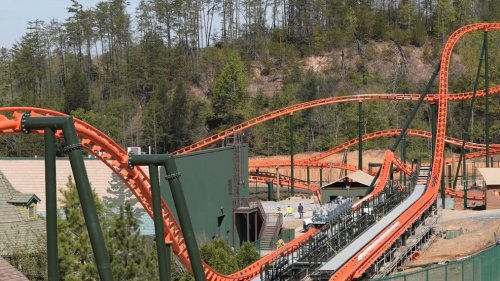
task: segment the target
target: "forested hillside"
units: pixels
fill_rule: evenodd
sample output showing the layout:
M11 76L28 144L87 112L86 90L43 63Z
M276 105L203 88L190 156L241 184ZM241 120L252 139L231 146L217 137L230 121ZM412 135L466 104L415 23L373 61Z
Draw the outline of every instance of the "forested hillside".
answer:
M279 107L324 97L368 93L415 93L421 89L439 60L441 49L448 36L457 28L468 23L500 20L500 2L496 0L367 0L363 1L339 0L235 0L142 0L134 14L128 14L126 0L103 1L86 10L77 0L70 0L68 10L71 16L63 21L45 22L35 19L27 24L26 34L11 48L0 50L0 97L2 106L32 106L48 108L69 113L90 123L110 136L123 146L152 146L154 153L172 151L217 131ZM298 152L323 150L357 135L357 104L343 104L302 112L294 116ZM483 33L468 36L458 44L452 66L450 90L454 92L471 91L483 41ZM244 138L252 147L252 153L265 155L282 153L288 150L288 120L283 117L245 132ZM366 116L363 123L365 132L399 127L410 108L410 103L373 102L362 105ZM36 136L22 137L1 135L0 156L23 156L42 155L41 138ZM489 32L490 86L500 83L500 33ZM475 110L472 140L482 142L484 102L478 100ZM452 103L449 135L461 136L461 108L469 105ZM500 142L500 100L494 98L492 107L492 142ZM428 130L428 108L423 107L413 127ZM410 145L425 152L427 141L412 141Z

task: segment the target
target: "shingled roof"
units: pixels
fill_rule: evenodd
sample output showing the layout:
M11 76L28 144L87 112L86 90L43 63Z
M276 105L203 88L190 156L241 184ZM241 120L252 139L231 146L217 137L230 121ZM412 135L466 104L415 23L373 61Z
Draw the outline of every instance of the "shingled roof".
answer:
M5 280L14 281L28 281L28 277L27 279L22 273L17 270L4 259L0 256L0 279L1 281Z
M0 171L0 256L9 256L19 248L27 249L28 250L39 242L40 236L45 234L45 225L43 221L39 219L29 219L20 212L23 210L8 201L20 199L24 202L27 197L28 202L34 200L41 200L33 194L28 194L28 195L18 192L14 188Z

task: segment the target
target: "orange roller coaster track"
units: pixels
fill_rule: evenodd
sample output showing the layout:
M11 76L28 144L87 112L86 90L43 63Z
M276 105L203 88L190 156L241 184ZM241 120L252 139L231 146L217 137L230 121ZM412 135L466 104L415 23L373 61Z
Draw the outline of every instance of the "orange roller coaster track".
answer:
M320 163L318 162L334 154L339 153L348 148L359 143L359 138L355 138L336 146L329 150L308 158L297 159L293 166L314 166L326 168L329 167L353 171L357 170L357 166L339 163ZM264 168L285 167L290 166L290 161L259 160L249 160L249 168ZM388 130L383 130L366 134L362 136L362 140L365 141L386 137L391 137L399 135L401 131L400 129L390 129ZM408 129L406 134L413 137L432 138L431 132L422 130ZM465 142L465 148L470 149L479 149L484 150L486 145L470 142ZM446 137L445 142L454 146L462 146L462 140L450 137ZM500 144L492 144L489 146L493 149L497 148L500 149Z
M375 260L388 250L391 245L430 207L435 200L437 196L441 179L443 173L445 136L446 132L448 96L448 86L449 66L453 48L458 40L467 33L475 31L479 31L500 30L500 23L482 23L478 24L473 24L460 28L451 35L444 47L441 62L439 85L437 127L437 134L434 149L434 157L432 165L430 177L424 194L410 207L375 238L353 257L331 276L330 280L349 280L360 277L371 265ZM376 243L376 247L370 246L374 243Z
M173 152L173 154L182 154L198 150L232 135L236 133L281 116L292 114L303 110L322 106L348 102L382 101L417 101L421 95L417 94L367 94L365 95L356 95L348 96L332 97L310 101L290 106L272 111L249 120L229 128L190 145ZM473 93L471 92L451 94L447 97L450 101L458 101L472 98ZM426 102L433 103L437 102L438 95L428 95L425 100ZM500 86L496 86L490 89L490 94L495 94L500 92ZM484 90L476 92L476 97L482 97L485 95Z
M111 139L94 127L80 120L75 119L75 127L84 149L98 158L117 174L138 199L141 204L149 215L152 216L151 196L149 179L142 169L138 167L130 168L128 164L128 153ZM244 269L231 275L223 275L215 271L205 264L204 265L205 272L208 280L248 280L258 275L262 265L274 260L282 255L287 255L297 249L297 245L305 241L319 232L317 229L311 229L303 235ZM66 116L65 114L51 110L29 107L5 107L0 109L0 133L22 133L21 122L23 113L28 112L34 117ZM182 231L165 202L162 199L163 215L165 226L165 241L172 244L172 248L174 252L185 266L190 270L190 264L185 243L182 237ZM32 133L43 134L43 131L33 129ZM56 136L60 138L62 137L61 131L57 131Z
M385 239L385 243L378 248L361 262L349 263L333 277L338 276L340 280L350 279L361 275L367 267L397 239L435 200L442 171L446 121L446 108L448 100L463 100L471 97L473 93L454 94L449 96L447 86L449 58L454 44L466 32L477 30L500 29L500 24L477 24L465 27L454 33L448 42L444 50L438 95L430 95L425 101L430 102L437 102L439 106L436 147L431 178L426 194L403 215L398 219L399 227ZM128 157L127 152L106 135L85 122L75 119L75 126L84 149L98 158L117 174L138 199L148 214L152 215L150 187L149 179L142 169L138 167L132 168L128 166ZM390 100L413 101L418 99L419 95L381 95L364 95L341 97L335 97L308 102L277 110L250 120L175 152L176 154L185 153L199 149L240 131L274 118L302 110L319 106L344 102L357 102L383 100ZM231 275L221 275L204 263L205 273L209 281L222 280L248 280L258 275L263 265L275 259L281 255L286 255L296 250L299 244L320 231L313 228L303 235L283 247L244 269ZM32 117L43 116L67 116L62 113L50 110L30 107L8 107L0 109L0 133L21 133L21 118L23 113L28 112ZM174 252L185 266L190 270L190 264L185 244L182 235L182 231L165 202L162 200L163 217L165 224L165 241L171 243ZM388 175L385 171L391 170L383 167L380 183L387 181ZM384 162L385 167L393 160L394 156L386 154ZM491 94L500 92L500 85L491 89ZM484 91L480 91L477 96L484 96ZM44 133L36 130L32 133ZM61 138L61 132L56 135Z

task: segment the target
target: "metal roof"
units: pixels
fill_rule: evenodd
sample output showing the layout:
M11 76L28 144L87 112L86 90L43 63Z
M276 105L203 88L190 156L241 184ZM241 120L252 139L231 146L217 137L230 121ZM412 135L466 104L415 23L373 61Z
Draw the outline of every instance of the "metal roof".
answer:
M478 169L487 185L500 185L500 168L478 168Z
M344 182L345 179L348 179L352 181L360 183L369 187L371 183L374 177L374 176L371 175L363 171L359 170L342 178L324 185L321 188L327 187L334 184L335 183L340 182Z

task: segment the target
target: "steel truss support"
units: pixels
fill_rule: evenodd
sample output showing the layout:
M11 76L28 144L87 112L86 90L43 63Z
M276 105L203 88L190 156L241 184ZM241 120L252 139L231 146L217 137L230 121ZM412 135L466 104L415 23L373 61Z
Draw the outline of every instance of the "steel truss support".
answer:
M76 185L82 210L89 235L100 278L104 281L113 280L108 253L104 243L104 239L97 214L94 200L81 151L81 145L78 138L74 122L72 116L60 117L32 117L28 114L24 114L21 122L23 131L28 134L32 129L45 130L62 130L63 132L65 143L64 151L68 154ZM50 169L56 168L50 163ZM49 144L51 137L49 135ZM51 265L53 270L55 266ZM51 177L55 175L51 173Z
M206 281L206 276L204 271L200 254L194 233L186 201L180 180L180 174L177 170L173 156L168 154L155 154L151 155L129 155L129 165L146 165L150 166L150 174L152 169L157 172L158 166L164 166L166 171L166 179L169 183L175 207L179 218L179 222L181 226L183 235L187 248L192 270L196 281ZM161 209L158 213L155 209L154 214L161 215ZM151 184L153 189L153 178L151 178ZM153 193L153 204L155 199ZM158 196L159 194L159 186L158 188ZM161 232L163 234L163 226ZM160 200L159 195L157 200Z

